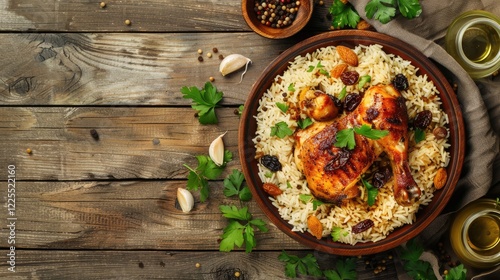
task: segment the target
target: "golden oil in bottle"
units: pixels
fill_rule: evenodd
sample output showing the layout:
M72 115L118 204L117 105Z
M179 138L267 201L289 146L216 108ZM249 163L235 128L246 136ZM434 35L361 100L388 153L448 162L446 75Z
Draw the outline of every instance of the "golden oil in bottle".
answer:
M459 211L455 217L450 230L450 241L453 249L457 256L464 264L479 268L488 268L500 264L500 205L495 201L491 199L480 199L469 204Z
M469 74L473 78L481 78L487 76L500 69L500 19L494 15L488 12L479 10L465 12L454 20L448 29L445 39L446 49Z

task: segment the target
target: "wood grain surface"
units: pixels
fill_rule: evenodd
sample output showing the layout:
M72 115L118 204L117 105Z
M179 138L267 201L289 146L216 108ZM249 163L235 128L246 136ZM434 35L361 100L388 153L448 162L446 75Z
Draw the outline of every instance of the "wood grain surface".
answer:
M313 254L324 268L334 268L337 256L323 254L299 244L272 225L254 201L244 203L253 215L268 222L269 233L256 232L257 248L248 255L241 248L229 253L218 252L220 237L227 221L218 209L219 205L240 205L240 201L223 196L223 178L233 170L241 168L237 140L239 117L233 111L246 101L251 86L260 74L277 55L303 39L330 29L328 9L332 1L315 2L313 16L303 31L288 39L270 40L253 33L243 20L240 1L221 0L213 1L187 0L183 1L135 0L105 1L105 8L101 7L101 1L0 0L0 163L0 192L5 206L0 212L2 223L0 234L1 259L0 279L285 279L284 264L277 259L283 249L300 256ZM188 170L184 165L197 166L196 155L207 154L211 140L227 131L223 143L235 156L219 179L209 182L210 198L202 204L198 192L194 192L195 208L189 213L183 213L175 201L176 189L186 187ZM182 86L203 86L211 77L215 78L214 85L225 94L217 113L220 122L216 125L201 125L195 117L190 100L184 99L179 91ZM365 256L358 259L357 271L360 279L393 279L397 276L394 261L387 259L387 269L378 276L373 273L374 258L386 258L392 251L382 256ZM223 78L218 71L219 55L226 55L238 53L251 59L252 63L240 84L241 70ZM8 166L15 166L15 211L9 216L7 200L9 171ZM9 271L9 254L15 245L16 273ZM15 215L15 244L9 243L12 232L7 223ZM97 132L98 140L91 135L91 129Z

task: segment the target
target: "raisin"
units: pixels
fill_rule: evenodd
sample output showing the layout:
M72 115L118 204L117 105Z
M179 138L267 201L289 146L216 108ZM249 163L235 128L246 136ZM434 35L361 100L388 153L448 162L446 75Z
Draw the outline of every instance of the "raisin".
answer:
M415 117L413 122L413 126L417 128L424 129L428 127L432 120L432 115L431 111L427 110L426 110L419 112Z
M355 234L363 232L374 226L374 222L372 220L368 219L367 219L365 220L364 220L352 227L352 233L356 233Z
M344 107L347 112L351 112L355 110L355 109L361 102L362 98L360 94L354 93L349 93L345 98L345 100Z
M338 111L338 115L342 114L343 110L343 105L342 101L338 98L332 95L329 95L329 97L333 100L334 104L337 107Z
M378 117L379 113L378 109L375 107L371 107L366 111L366 115L365 119L367 122L371 122L376 118Z
M276 156L268 155L264 155L261 159L261 164L270 170L274 172L280 171L282 170L282 166L279 160Z
M355 71L344 71L340 76L340 78L345 85L355 85L359 78L359 73Z
M392 169L388 166L382 166L375 172L373 176L372 181L373 186L379 189L385 185L392 177L393 173L392 174Z
M345 149L341 149L340 151L334 154L332 160L331 160L325 165L324 170L326 172L332 171L338 169L342 167L347 163L349 159L351 154L349 150Z
M400 91L405 90L408 88L408 81L406 77L402 74L397 74L393 80L392 81L393 86Z
M440 127L436 127L433 131L433 133L436 139L438 139L438 140L446 138L447 134L448 136L448 130L447 132L446 128L439 126Z

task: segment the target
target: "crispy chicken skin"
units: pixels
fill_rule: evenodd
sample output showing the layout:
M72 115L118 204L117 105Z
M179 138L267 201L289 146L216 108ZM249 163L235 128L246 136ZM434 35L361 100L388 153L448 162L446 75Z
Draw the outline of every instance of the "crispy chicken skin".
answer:
M340 205L345 201L360 195L356 184L361 177L382 152L386 153L390 159L395 181L393 190L396 201L401 205L412 205L420 196L420 191L411 174L408 162L408 141L407 137L408 125L408 117L404 99L399 92L390 85L376 85L369 88L365 93L361 102L353 112L329 122L317 122L304 130L298 131L295 135L295 160L298 167L305 175L310 190L315 197L324 201ZM356 147L352 150L335 147L337 132L343 129L362 125L367 124L376 129L389 131L388 135L378 140L372 140L360 135L355 134Z

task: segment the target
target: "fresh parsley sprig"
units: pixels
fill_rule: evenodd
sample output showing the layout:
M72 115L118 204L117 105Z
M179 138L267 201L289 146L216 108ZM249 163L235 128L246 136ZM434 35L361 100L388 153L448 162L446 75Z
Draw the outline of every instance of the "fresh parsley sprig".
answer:
M250 253L256 246L255 230L254 227L263 232L268 232L268 229L265 222L261 219L253 219L252 214L248 211L248 207L239 208L233 205L232 206L226 205L220 205L219 208L223 215L225 217L229 219L228 225L224 228L220 244L219 251L228 252L234 250L235 246L240 247L245 243L245 252Z
M206 82L203 88L199 89L195 86L189 87L185 86L181 88L181 92L184 98L188 99L192 99L192 103L191 107L196 110L198 115L198 119L201 124L218 124L218 119L215 112L215 108L216 108L223 97L223 93L219 91L210 82Z
M332 240L335 242L339 240L341 236L346 236L350 233L348 231L340 227L334 226L336 227L333 227L331 232Z
M226 197L230 197L236 195L238 196L241 201L249 201L252 197L251 191L248 186L244 185L243 183L245 179L243 173L237 169L233 169L232 173L225 178L223 182L224 188L223 192Z
M387 23L395 17L398 11L406 18L411 19L419 16L423 10L419 0L370 0L365 7L366 18L379 20L383 24ZM355 28L361 19L358 13L350 3L345 4L340 0L334 0L328 11L332 16L332 26L336 28L343 28L347 26Z
M346 147L350 150L354 149L356 144L355 139L354 133L358 134L373 140L377 140L384 137L390 132L386 130L380 130L372 129L368 124L364 124L361 126L352 128L348 128L338 131L336 135L336 141L334 145L337 147L342 148Z
M312 122L311 118L308 117L304 119L299 119L297 122L298 127L302 129L304 129L313 124L313 120Z
M316 210L318 206L320 206L324 204L325 203L317 199L313 199L315 198L311 195L307 194L301 194L300 193L299 198L302 202L306 204L312 201L313 206L313 210Z
M354 258L349 258L345 259L338 259L335 266L337 270L324 270L323 273L327 280L356 280L357 278L356 265L356 259Z
M285 275L290 278L296 278L298 273L302 275L316 276L318 277L323 276L323 274L316 259L312 254L308 254L304 257L301 258L297 256L288 254L283 250L281 254L277 257L280 261L285 262Z
M183 165L189 170L187 185L186 189L193 191L200 191L200 201L204 203L209 196L208 180L214 180L218 178L221 174L226 166L226 163L232 160L233 155L230 151L226 150L224 154L224 160L223 165L219 166L207 155L200 155L196 156L198 162L198 166L194 169L186 164Z
M332 4L329 9L329 12L332 16L332 26L336 28L343 28L347 26L355 29L360 20L360 16L353 6L349 3L344 4L341 0L334 0Z

